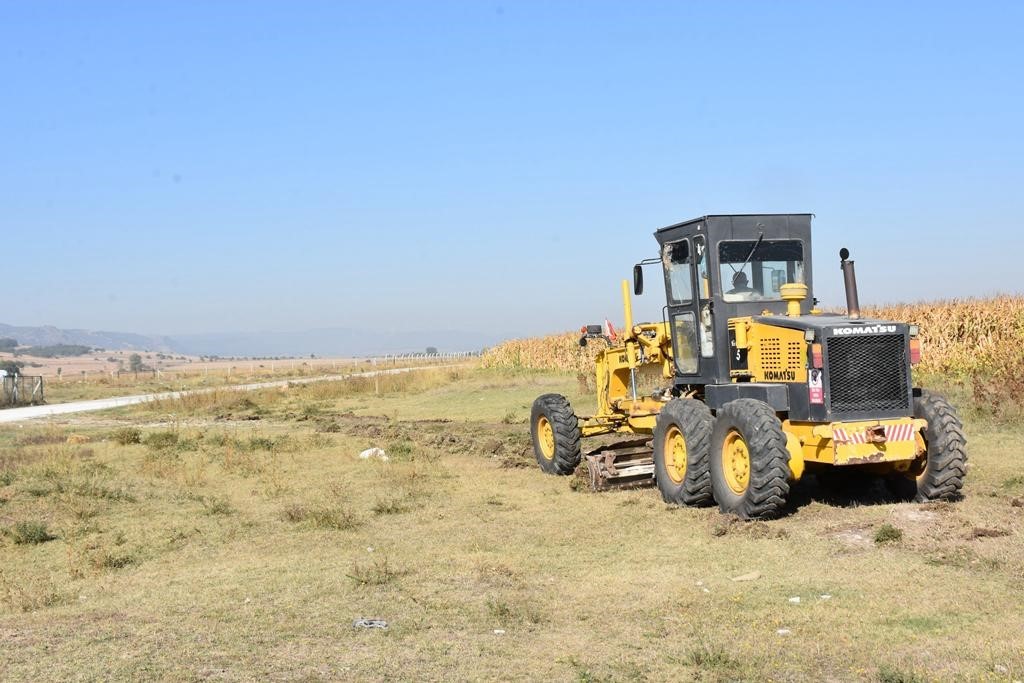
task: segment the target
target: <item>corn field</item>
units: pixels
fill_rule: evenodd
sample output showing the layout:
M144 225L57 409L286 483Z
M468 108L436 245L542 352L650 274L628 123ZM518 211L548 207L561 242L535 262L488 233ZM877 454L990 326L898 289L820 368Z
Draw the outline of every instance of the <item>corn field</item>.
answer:
M1018 377L1024 374L1024 296L1005 295L981 299L967 299L867 307L862 310L863 317L906 322L920 325L922 345L922 361L918 369L928 373L941 373L961 377L981 375L1005 375ZM580 332L569 332L543 337L507 341L483 353L482 363L487 368L557 370L588 375L593 372L593 360L596 353L603 345L599 340L582 349L578 343Z

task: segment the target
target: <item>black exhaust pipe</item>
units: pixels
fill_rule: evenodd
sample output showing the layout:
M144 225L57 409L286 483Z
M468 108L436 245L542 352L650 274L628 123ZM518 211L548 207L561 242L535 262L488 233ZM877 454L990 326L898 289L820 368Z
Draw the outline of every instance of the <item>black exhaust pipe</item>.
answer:
M841 267L843 272L848 313L848 317L852 319L856 319L860 317L860 311L857 286L854 265L854 261L848 261L849 255L849 251L845 247L840 249Z

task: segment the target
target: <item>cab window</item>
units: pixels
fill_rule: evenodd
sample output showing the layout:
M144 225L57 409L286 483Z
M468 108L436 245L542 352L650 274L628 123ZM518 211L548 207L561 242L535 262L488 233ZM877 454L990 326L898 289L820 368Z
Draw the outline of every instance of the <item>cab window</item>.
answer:
M780 288L786 283L804 283L803 247L800 240L732 240L720 242L719 247L720 279L725 301L733 302L752 301L781 301Z
M668 244L664 247L662 257L665 269L670 306L691 302L693 297L693 286L691 270L691 257L688 239Z

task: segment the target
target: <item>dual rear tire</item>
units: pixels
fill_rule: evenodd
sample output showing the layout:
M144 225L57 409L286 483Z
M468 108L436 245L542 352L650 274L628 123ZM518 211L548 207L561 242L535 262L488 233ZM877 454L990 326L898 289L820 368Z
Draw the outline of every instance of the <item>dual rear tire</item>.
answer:
M744 519L773 517L782 510L789 491L787 439L776 413L765 403L749 398L727 403L714 418L706 405L699 401L690 399L677 399L667 403L659 415L654 432L654 458L656 483L666 503L690 506L709 505L716 501L723 512L735 514Z

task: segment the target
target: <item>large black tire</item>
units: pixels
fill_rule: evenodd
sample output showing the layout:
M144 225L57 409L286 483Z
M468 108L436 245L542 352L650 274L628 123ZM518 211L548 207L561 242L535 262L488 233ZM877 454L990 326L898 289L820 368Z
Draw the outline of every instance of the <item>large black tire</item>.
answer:
M726 404L717 413L712 432L710 451L711 478L714 497L722 512L735 514L743 519L761 519L775 517L781 513L789 493L789 454L787 448L787 437L775 412L767 403L753 399L737 399Z
M673 399L664 406L658 416L653 436L653 455L656 485L666 503L689 506L709 505L713 502L709 458L710 438L714 419L709 408L703 402L693 399Z
M531 432L536 459L542 470L549 474L564 475L572 474L581 461L581 435L577 419L567 399L563 396L555 394L545 394L535 399L531 412Z
M960 498L967 467L966 438L963 431L963 426L952 405L940 395L922 391L920 396L914 399L914 416L926 420L928 424L923 433L926 449L926 461L922 472L909 484L917 486L913 498L919 502L938 500L955 500Z

